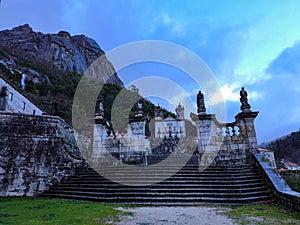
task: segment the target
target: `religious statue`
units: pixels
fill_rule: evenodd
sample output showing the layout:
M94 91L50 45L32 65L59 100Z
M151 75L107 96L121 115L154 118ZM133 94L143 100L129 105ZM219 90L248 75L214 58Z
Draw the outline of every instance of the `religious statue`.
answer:
M248 104L248 96L247 91L243 88L245 87L242 87L240 93L240 101L242 105L241 106L241 110L248 110L252 107Z
M197 109L198 113L204 113L206 110L204 101L204 97L202 93L201 92L200 90L197 95Z
M100 112L105 110L104 109L104 108L102 100L99 104L99 110Z
M103 102L104 100L102 96L100 96L99 99L99 112L101 116L104 116L104 107Z

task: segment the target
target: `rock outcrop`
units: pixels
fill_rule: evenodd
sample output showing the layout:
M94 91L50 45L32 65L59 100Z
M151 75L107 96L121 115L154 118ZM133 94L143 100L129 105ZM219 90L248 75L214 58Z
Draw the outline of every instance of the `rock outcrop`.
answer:
M19 26L9 30L0 31L0 47L12 56L25 61L30 64L34 63L47 64L46 66L55 68L56 70L61 71L74 72L79 74L83 74L91 63L92 63L101 56L105 54L103 50L99 46L96 41L83 35L77 35L71 36L67 31L61 31L57 34L44 34L40 32L34 32L28 24ZM110 78L109 82L123 87L122 81L118 77L111 63L104 58L107 61L104 66L108 71L102 75L105 81L107 78L108 74L113 74ZM0 58L4 63L8 62L11 66L15 66L12 59L4 60Z

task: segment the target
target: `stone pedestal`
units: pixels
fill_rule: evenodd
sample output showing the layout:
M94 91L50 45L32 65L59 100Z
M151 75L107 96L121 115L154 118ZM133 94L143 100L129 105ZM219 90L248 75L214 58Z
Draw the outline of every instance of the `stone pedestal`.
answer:
M107 152L105 147L104 144L104 140L106 139L107 131L105 127L105 125L101 124L94 124L94 128L93 143L93 148L92 152L90 156L92 158L98 158L103 156L103 154Z
M245 140L245 144L246 144L249 151L254 152L256 153L258 150L258 146L257 141L255 128L254 124L254 120L257 116L259 112L245 111L244 111L235 116L236 121L238 126L239 126L241 134L242 134Z

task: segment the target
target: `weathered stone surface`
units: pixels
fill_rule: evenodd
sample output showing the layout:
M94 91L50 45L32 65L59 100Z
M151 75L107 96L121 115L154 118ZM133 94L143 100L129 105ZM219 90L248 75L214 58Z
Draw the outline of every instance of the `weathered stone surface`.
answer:
M71 175L76 167L82 167L86 165L83 160L79 160L80 157L73 134L70 127L57 117L0 113L0 128L1 132L0 145L0 195L5 196L32 196L36 195L42 191L46 190L52 185L57 183L64 177ZM73 147L72 152L68 153L65 149L65 145Z
M198 118L195 119L195 115L191 114L191 118L196 122L199 135L200 142L198 142L198 149L203 150L206 152L215 152L217 157L213 160L213 164L222 164L229 165L240 164L245 163L249 156L248 152L256 152L258 147L257 142L254 124L254 120L258 113L258 112L247 111L238 114L235 118L236 120L232 123L220 123L213 114L198 115Z
M292 191L291 189L284 180L274 169L269 163L270 162L264 162L263 157L263 155L259 153L252 153L251 155L250 153L251 161L254 163L258 165L260 172L263 176L263 178L266 182L270 188L279 203L286 205L286 206L295 211L300 211L300 193L298 192Z
M6 173L6 169L5 171L1 166L0 169L0 174L5 174Z

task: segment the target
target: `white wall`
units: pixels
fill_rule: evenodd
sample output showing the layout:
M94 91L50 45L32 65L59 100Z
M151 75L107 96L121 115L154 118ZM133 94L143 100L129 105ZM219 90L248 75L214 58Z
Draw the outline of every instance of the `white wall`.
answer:
M7 103L5 111L9 112L20 113L29 114L42 115L43 111L31 101L28 99L16 89L9 83L0 75L0 92L3 86L7 86L7 92L6 103Z

